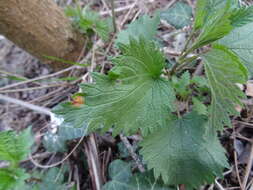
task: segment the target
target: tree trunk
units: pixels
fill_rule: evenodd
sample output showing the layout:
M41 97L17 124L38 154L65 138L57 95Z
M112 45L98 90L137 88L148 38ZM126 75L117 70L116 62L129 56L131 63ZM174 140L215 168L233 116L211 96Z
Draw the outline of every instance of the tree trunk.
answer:
M17 45L25 50L45 63L50 63L52 68L56 70L64 68L69 65L54 62L46 60L43 56L53 56L67 60L76 61L81 51L84 40L78 32L74 30L68 18L64 14L63 10L52 0L0 0L0 33L2 34Z

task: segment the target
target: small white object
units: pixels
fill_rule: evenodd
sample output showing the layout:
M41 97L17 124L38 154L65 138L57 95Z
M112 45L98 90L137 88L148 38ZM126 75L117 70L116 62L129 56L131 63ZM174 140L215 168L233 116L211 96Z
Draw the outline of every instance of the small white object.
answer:
M0 36L0 41L5 39L5 37L1 35Z
M57 116L53 113L52 112L50 116L51 120L51 125L50 130L51 128L51 133L53 134L57 133L58 129L58 125L59 126L64 122L64 118Z
M242 84L236 83L236 84L240 89L241 90L243 91L244 89L244 85Z

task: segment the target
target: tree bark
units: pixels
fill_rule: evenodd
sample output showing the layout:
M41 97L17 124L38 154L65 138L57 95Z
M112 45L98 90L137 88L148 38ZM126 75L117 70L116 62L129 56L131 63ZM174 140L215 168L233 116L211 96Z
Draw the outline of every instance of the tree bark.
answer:
M52 0L0 0L0 33L2 34L17 45L25 50L45 63L49 63L54 70L58 70L70 66L65 64L46 60L44 56L53 56L67 60L76 61L76 60L80 53L83 45L84 40L80 33L74 30L69 19L64 14L63 10Z

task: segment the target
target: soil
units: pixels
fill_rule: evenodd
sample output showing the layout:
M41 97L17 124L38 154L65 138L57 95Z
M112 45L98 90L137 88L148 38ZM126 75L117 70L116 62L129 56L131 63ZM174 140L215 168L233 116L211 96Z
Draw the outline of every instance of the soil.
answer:
M48 66L43 64L29 54L24 51L5 38L1 36L0 45L0 70L8 72L18 76L23 77L30 79L44 75L46 75L52 72ZM28 126L33 124L34 122L43 121L45 117L38 114L30 110L15 105L1 102L0 111L1 115L0 124L0 130L12 129L16 130L20 130ZM8 96L18 99L26 101L30 101L35 99L48 93L48 89L42 89L40 90L27 91L21 92L7 93ZM18 81L15 77L13 81L13 75L8 77L2 73L0 73L0 87L1 87L18 82ZM33 84L26 84L18 86L18 89L30 88L36 85Z

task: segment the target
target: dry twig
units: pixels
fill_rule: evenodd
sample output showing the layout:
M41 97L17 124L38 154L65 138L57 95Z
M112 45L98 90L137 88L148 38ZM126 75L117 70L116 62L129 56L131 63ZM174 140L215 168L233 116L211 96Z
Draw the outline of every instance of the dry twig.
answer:
M242 190L246 190L246 188L249 176L252 168L253 162L253 144L251 144L251 149L250 156L248 161L247 166L245 173L245 174L242 185Z
M237 154L234 148L233 154L234 152L234 160L236 172L236 174L239 184L241 188L243 187L242 184L239 172L238 165L238 161ZM235 135L236 132L235 127L233 124L233 134ZM235 139L236 139L234 136L233 141L233 146L235 147Z
M36 81L42 80L45 79L54 77L62 74L71 70L75 68L79 68L76 66L72 66L63 70L59 71L58 72L43 76L28 80L19 82L5 86L1 88L0 87L0 91L1 91L11 88L21 85L22 85Z
M32 104L29 103L24 101L13 98L3 95L0 94L0 101L1 99L7 102L12 103L19 105L23 107L25 107L34 111L44 114L51 116L52 114L52 113L49 109L42 107Z
M85 152L89 167L89 172L92 179L92 183L93 187L94 190L101 190L102 184L102 173L100 163L98 156L98 152L95 138L95 134L94 133L90 135L89 135L85 143L84 142Z
M30 160L36 167L46 169L50 168L55 167L65 162L73 153L78 147L80 145L84 138L84 136L83 136L71 151L71 152L60 161L50 165L42 165L38 163L38 162L34 160L33 156L30 153L29 158Z
M127 137L126 137L121 134L120 137L120 138L126 147L129 153L135 162L140 172L143 172L141 173L145 172L145 169L140 159L136 153L135 152L132 146L128 140Z

